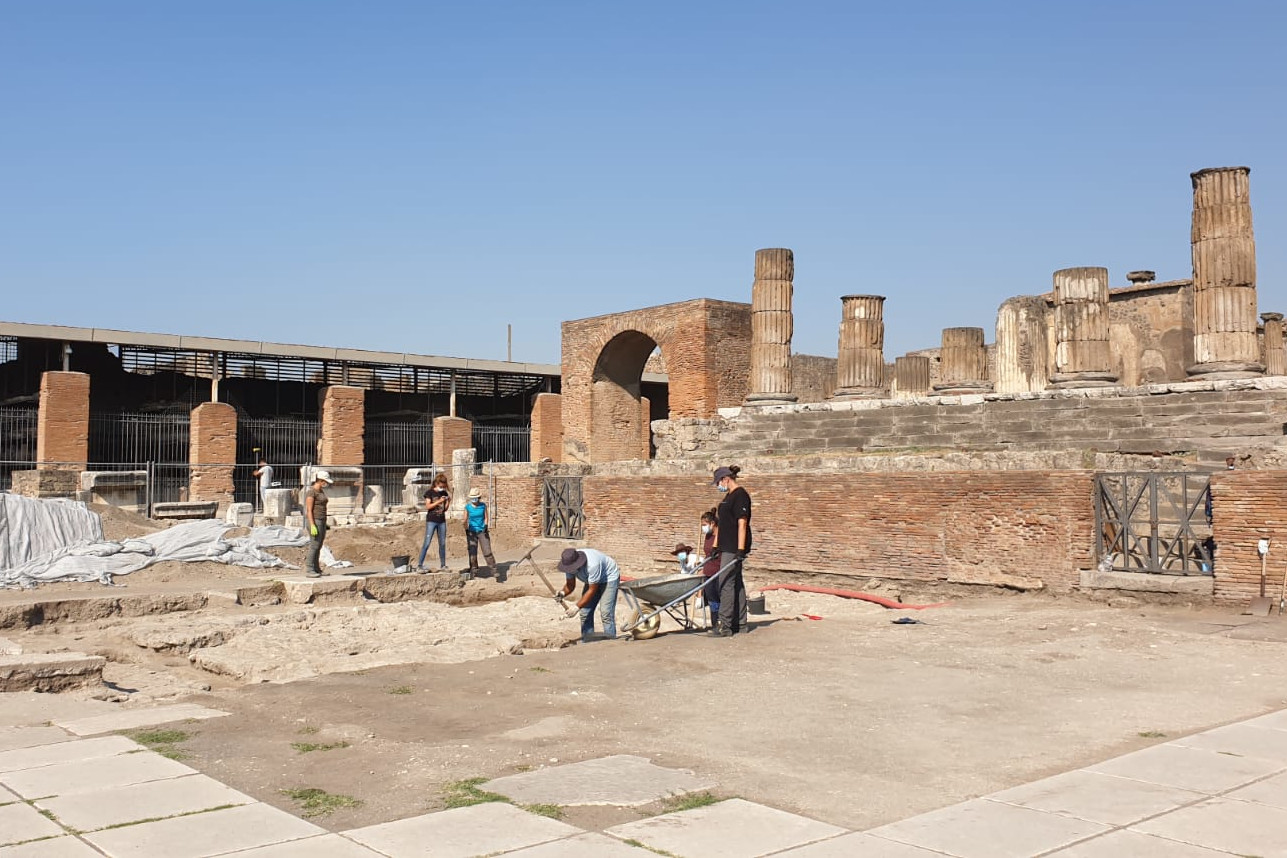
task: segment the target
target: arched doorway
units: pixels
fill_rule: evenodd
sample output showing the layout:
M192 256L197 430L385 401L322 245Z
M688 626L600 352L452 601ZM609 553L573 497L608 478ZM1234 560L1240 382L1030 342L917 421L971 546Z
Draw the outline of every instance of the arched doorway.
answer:
M592 375L591 405L593 432L591 453L593 461L612 461L651 458L651 404L642 394L642 381L645 365L659 346L653 338L637 330L627 330L618 334L608 341L598 355Z

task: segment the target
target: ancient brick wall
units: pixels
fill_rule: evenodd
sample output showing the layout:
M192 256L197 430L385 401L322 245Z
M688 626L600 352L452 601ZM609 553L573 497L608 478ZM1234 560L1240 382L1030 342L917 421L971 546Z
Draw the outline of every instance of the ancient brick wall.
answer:
M1260 560L1257 550L1258 539L1267 538L1271 543L1266 565L1268 585L1267 594L1278 600L1287 566L1287 487L1287 471L1223 471L1212 474L1213 536L1216 546L1215 569L1215 597L1222 600L1243 601L1259 595Z
M433 422L433 462L442 465L450 465L453 460L452 454L457 450L466 450L473 449L472 431L474 426L471 421L458 417L445 416L435 418Z
M562 461L563 449L562 398L560 394L542 393L535 397L531 414L530 456L532 461L538 462L545 458L557 463Z
M189 498L195 501L218 501L221 512L234 500L233 466L236 460L237 414L234 407L225 403L202 403L191 412L189 443L190 471Z
M473 475L466 490L476 488L482 492L485 500L490 498L489 527L493 532L509 541L522 545L541 536L541 506L542 480L534 466L525 464L493 466L491 471Z
M364 462L365 394L364 388L347 386L329 386L322 392L318 462L322 465L342 465L361 466Z
M37 456L37 469L53 469L84 470L88 455L90 377L84 373L51 371L42 374L38 414Z
M742 484L753 495L755 548L748 566L758 572L818 573L864 580L871 577L978 584L1043 584L1055 590L1067 590L1079 581L1079 571L1093 566L1093 474L1087 471L1050 472L801 474L756 476L744 474ZM720 497L705 474L686 477L585 477L586 543L605 549L636 574L651 572L676 542L697 539L700 513L716 504Z

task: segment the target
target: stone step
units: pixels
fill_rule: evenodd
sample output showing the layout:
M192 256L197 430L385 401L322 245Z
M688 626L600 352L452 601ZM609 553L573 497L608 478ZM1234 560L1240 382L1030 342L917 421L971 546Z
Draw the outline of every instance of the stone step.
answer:
M23 691L47 693L56 693L80 688L101 686L102 682L102 672L106 661L105 657L72 652L34 653L0 657L0 693Z

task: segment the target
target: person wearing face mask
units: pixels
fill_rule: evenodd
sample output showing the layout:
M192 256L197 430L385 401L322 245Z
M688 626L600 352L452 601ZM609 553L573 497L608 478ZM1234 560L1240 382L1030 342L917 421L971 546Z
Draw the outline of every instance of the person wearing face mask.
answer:
M737 477L741 469L737 465L717 467L713 476L713 483L724 496L717 508L717 528L716 543L720 556L718 620L710 633L713 637L727 637L745 630L747 610L745 586L743 576L743 564L752 547L751 512L752 505L749 493L738 485Z
M487 522L487 507L481 498L481 491L475 487L468 492L468 502L465 507L467 546L469 561L469 570L462 577L468 581L478 573L478 554L480 547L493 576L496 576L496 563L491 547Z
M670 555L675 556L680 568L680 573L690 575L695 574L700 559L692 547L684 543L678 543Z
M713 627L718 614L720 602L719 583L715 578L720 568L720 557L716 547L717 539L717 508L713 507L701 515L701 529L703 536L703 556L707 558L701 570L708 580L702 591L702 597L709 611Z

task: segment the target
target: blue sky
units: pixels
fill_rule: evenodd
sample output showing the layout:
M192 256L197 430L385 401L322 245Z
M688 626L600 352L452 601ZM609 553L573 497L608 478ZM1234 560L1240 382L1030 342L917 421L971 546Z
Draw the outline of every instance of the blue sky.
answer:
M0 0L0 282L5 320L146 330L503 359L507 323L513 324L515 360L558 362L560 321L698 297L749 301L754 250L786 245L796 251L796 352L835 355L841 294L886 294L886 357L937 344L943 326L979 325L992 337L996 308L1007 296L1046 292L1055 268L1104 264L1118 286L1129 269L1154 268L1162 280L1189 276L1190 171L1209 166L1251 165L1261 310L1287 311L1287 4L1268 2L842 2L466 3L245 0L199 3Z

